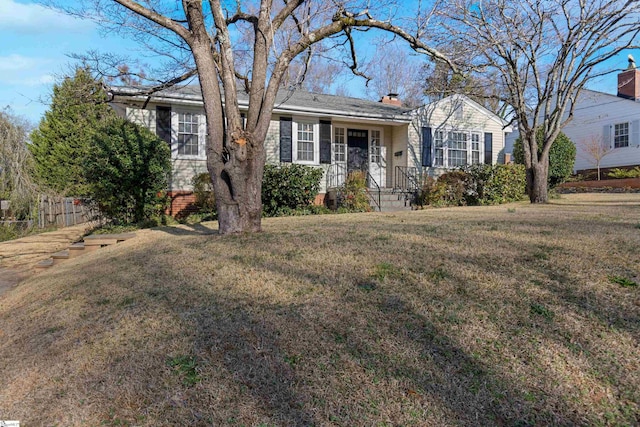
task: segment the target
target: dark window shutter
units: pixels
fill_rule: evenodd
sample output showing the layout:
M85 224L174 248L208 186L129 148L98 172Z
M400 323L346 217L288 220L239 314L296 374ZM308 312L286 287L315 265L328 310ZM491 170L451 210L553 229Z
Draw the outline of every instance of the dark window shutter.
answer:
M487 164L491 165L493 160L493 145L492 147L493 141L493 134L491 133L485 133L484 136L484 163Z
M156 106L156 135L162 140L171 145L171 107L161 106Z
M246 129L246 115L243 111L241 114L242 129Z
M603 127L602 142L603 148L606 150L613 148L612 140L611 136L612 132L612 125L606 125Z
M331 164L331 121L320 120L320 163L327 164Z
M280 162L292 162L292 118L288 117L280 117Z
M422 127L422 167L432 167L432 135L430 127Z

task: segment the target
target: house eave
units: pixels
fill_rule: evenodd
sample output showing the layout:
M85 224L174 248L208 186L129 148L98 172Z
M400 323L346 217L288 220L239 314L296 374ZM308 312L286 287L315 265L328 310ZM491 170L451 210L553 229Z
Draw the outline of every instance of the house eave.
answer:
M326 117L382 123L393 126L399 126L407 124L411 122L412 118L410 114L376 114L361 112L355 112L333 109L306 107L294 105L279 104L274 107L273 114L302 115L317 117ZM152 102L156 104L170 104L197 107L203 107L203 100L198 96L181 94L178 96L168 96L146 95L135 94L135 90L124 88L120 88L114 95L113 103L126 103L127 99L138 103L143 102ZM244 110L248 109L248 101L239 99L238 103L240 108Z

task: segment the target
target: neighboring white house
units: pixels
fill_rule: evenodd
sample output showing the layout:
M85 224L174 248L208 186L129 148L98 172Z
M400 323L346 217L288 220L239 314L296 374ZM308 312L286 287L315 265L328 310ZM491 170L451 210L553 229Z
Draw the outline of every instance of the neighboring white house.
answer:
M577 98L573 118L562 130L576 146L577 152L574 168L574 172L596 169L596 161L588 151L588 145L599 144L606 155L601 159L600 168L628 167L640 165L640 70L636 69L634 64L630 68L618 74L618 91L617 95L584 89ZM517 131L507 139L507 152L511 152L515 140L519 135Z
M400 101L392 94L377 102L347 97L282 90L278 95L265 144L268 162L274 164L298 163L323 168L326 174L322 181L320 202L327 190L342 184L347 174L359 170L366 172L370 188L402 190L412 179L425 174L437 175L447 168L453 168L475 163L497 163L503 161L505 132L511 131L502 120L468 98L461 96L450 97L415 110L403 108ZM193 200L191 181L194 176L206 171L205 137L207 132L201 95L198 87L187 86L164 90L151 96L136 95L140 88L128 87L111 87L110 92L113 96L112 106L120 115L149 128L170 145L173 165L169 193L173 200L171 212L175 214ZM248 97L239 93L240 110L247 109Z

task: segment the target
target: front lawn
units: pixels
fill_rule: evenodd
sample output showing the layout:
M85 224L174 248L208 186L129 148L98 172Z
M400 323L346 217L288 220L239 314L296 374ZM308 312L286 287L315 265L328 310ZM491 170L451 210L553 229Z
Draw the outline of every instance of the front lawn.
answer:
M234 236L210 235L215 223L137 231L137 238L66 262L21 284L0 299L0 419L20 419L24 425L175 425L258 426L637 425L640 421L640 224L640 195L571 195L541 207L523 203L491 207L451 208L387 214L373 213L265 219L263 234Z

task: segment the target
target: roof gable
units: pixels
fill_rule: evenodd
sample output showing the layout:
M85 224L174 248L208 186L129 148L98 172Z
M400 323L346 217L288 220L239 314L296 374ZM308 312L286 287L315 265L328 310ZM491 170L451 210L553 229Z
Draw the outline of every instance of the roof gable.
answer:
M462 105L470 107L477 113L495 122L504 128L506 132L512 132L509 123L494 113L465 95L461 94L454 94L442 99L420 107L413 112L414 115L421 115L439 108L446 108L457 103L462 103Z

